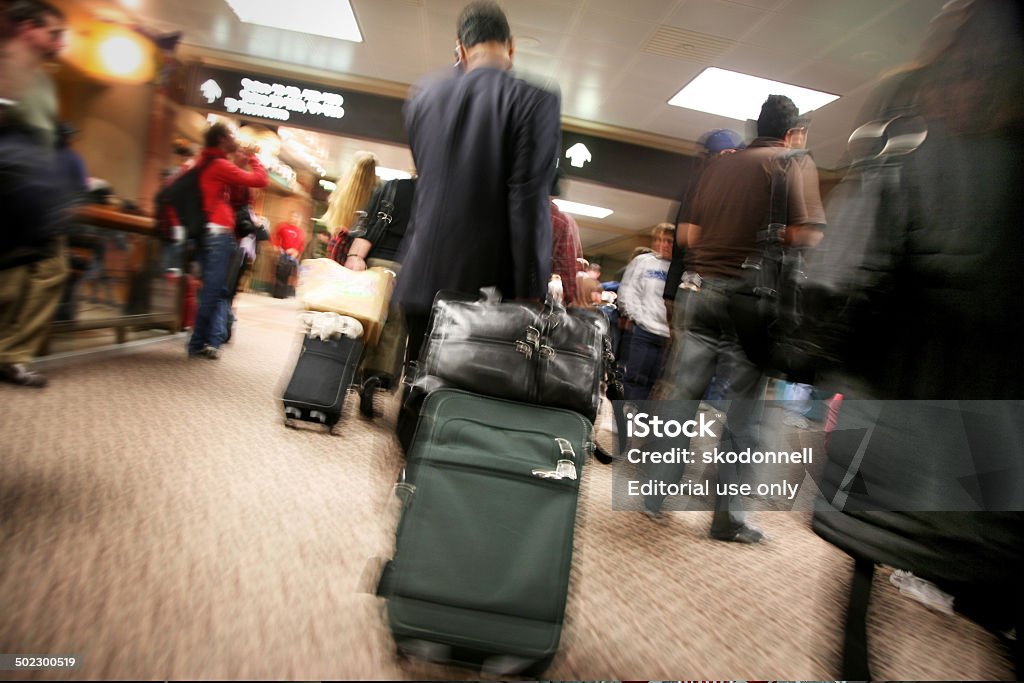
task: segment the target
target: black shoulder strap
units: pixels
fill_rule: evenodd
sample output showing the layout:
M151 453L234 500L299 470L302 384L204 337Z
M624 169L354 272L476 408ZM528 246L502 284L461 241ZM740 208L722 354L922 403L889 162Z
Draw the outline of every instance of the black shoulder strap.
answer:
M398 180L389 180L382 189L372 213L367 217L366 222L368 227L364 236L372 245L376 245L386 232L388 227L393 220L394 204Z
M775 156L772 162L771 188L770 192L768 225L764 234L758 234L758 242L781 241L783 233L788 223L788 175L790 167L796 158L808 154L807 150L801 149L797 150L788 150Z

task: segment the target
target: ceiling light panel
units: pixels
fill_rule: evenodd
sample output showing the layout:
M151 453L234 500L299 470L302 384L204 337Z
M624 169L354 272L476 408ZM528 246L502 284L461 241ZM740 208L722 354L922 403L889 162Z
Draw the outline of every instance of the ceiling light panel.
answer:
M288 0L284 2L267 2L267 0L226 0L241 22L355 42L362 42L363 38L349 0Z
M600 219L605 218L613 213L611 209L559 199L552 200L560 210L564 212L582 216Z
M763 103L770 94L789 96L802 114L818 109L838 99L838 95L816 91L798 86L709 66L667 102L672 105L704 112L742 121L757 118Z

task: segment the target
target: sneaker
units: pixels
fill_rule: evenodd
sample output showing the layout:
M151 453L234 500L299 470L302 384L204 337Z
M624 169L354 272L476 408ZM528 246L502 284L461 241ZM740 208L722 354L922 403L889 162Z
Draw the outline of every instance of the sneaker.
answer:
M221 354L221 349L214 347L210 345L205 345L198 354L212 360L216 360L220 358Z
M667 517L661 511L657 511L648 509L644 509L643 514L650 520L656 523L664 525L667 521Z
M25 364L21 363L9 363L0 365L0 380L22 386L41 388L47 385L48 379L40 373L35 371L29 370Z
M934 610L950 615L954 615L954 596L943 591L934 584L916 576L911 572L903 570L894 570L890 578L890 583L899 588L900 593L917 601Z
M767 540L766 535L759 528L748 525L744 525L730 535L721 535L713 532L709 533L709 537L715 540L747 544L756 544Z
M380 384L380 377L376 375L371 375L364 380L359 390L360 398L359 411L364 417L372 419L375 415L373 403L374 395Z

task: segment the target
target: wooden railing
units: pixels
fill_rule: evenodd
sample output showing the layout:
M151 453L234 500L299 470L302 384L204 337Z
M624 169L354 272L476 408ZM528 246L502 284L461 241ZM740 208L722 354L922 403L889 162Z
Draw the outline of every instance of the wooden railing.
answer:
M164 251L169 245L158 232L155 220L150 217L126 213L101 205L86 205L76 209L74 222L67 239L69 278L61 305L51 329L52 333L66 333L84 330L113 329L117 343L126 342L128 330L163 329L176 333L182 329L182 302L184 283L182 276L169 273ZM180 256L173 265L180 269L182 265Z

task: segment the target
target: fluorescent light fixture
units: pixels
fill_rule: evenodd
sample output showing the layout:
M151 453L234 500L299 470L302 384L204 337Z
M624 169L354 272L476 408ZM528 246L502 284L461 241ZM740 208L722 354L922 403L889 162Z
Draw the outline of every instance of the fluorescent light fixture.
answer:
M552 200L560 210L567 213L600 219L606 218L614 212L610 209L569 201L558 199Z
M376 167L376 175L380 178L385 181L396 179L408 179L412 177L411 173L385 167Z
M839 98L839 96L710 66L696 77L669 100L668 104L744 121L757 118L762 105L769 95L775 94L788 96L797 107L801 114L817 109Z
M355 42L364 42L349 0L226 0L242 22L279 29L316 35Z

